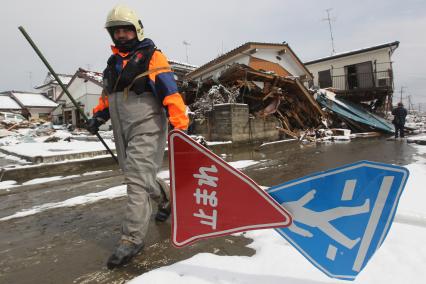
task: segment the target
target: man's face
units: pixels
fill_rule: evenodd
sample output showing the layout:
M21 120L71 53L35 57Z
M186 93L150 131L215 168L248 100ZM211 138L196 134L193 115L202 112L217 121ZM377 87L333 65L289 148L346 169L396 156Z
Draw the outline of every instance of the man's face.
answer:
M136 32L130 27L120 27L115 29L113 34L114 38L116 41L125 42L133 39L136 38Z

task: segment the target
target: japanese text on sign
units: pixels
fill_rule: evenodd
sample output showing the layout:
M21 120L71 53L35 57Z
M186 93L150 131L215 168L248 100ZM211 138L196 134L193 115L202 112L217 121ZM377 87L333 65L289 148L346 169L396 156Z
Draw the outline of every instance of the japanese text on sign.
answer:
M216 230L218 212L215 208L219 205L218 204L217 192L212 189L217 188L218 177L213 175L218 173L217 167L213 165L209 167L200 167L198 173L192 176L197 179L197 183L199 187L196 188L194 195L196 204L201 205L208 206L212 208L211 213L207 212L200 208L197 213L194 213L193 216L200 219L200 224L211 226L213 230Z

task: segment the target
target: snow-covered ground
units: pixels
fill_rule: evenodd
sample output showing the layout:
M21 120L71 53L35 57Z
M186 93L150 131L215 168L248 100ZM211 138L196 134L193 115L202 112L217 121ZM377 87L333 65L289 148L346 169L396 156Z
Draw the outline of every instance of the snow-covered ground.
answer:
M148 272L134 279L130 283L134 284L143 283L238 283L287 283L304 284L337 283L344 281L329 278L313 266L274 230L262 230L243 233L247 237L254 240L249 246L257 251L253 257L241 256L220 256L208 253L202 253L180 262ZM424 204L426 197L426 192L423 186L426 182L426 159L419 156L426 153L426 146L413 145L419 152L415 162L407 166L410 171L410 176L398 208L396 219L384 243L353 283L420 283L426 283L426 247L424 243L426 236L426 208ZM26 209L0 219L0 222L35 214L48 210L61 207L69 207L93 203L100 200L117 198L125 195L125 186L117 186L101 192L74 197L60 202L50 203ZM243 168L253 165L255 161L239 161L231 163L234 167ZM160 178L169 179L168 171L159 172ZM34 180L29 183L39 182Z
M94 203L101 200L118 198L126 195L126 185L118 186L96 193L90 193L86 195L74 197L63 201L52 203L47 203L22 210L6 217L0 218L0 222L32 215L48 210L64 207L72 207L80 205ZM243 169L256 164L258 162L251 160L243 160L235 162L230 162L229 164L238 169ZM65 177L59 176L55 176L53 177L33 179L24 183L24 185L27 185L63 179ZM0 190L4 190L15 186L16 181L5 181L0 183ZM167 181L170 179L168 170L158 172L157 176ZM99 170L95 172L89 172L82 175L90 175L100 173ZM67 176L66 178L75 177L73 176Z
M253 242L248 246L256 250L256 254L252 257L240 256L220 256L208 253L203 253L186 260L148 272L130 281L131 284L162 283L183 283L187 284L212 283L277 283L308 284L331 283L341 283L346 281L330 279L313 266L286 241L273 230L261 230L244 233L246 237L252 238ZM423 186L426 182L426 160L418 157L416 162L407 166L410 171L410 177L400 202L395 223L391 228L387 238L382 246L353 283L384 283L388 284L413 283L417 284L426 283L426 247L424 243L426 236L426 208L424 204L426 197L426 191ZM401 219L410 222L412 216L418 216L416 225L402 223L397 220ZM420 146L415 146L420 154L426 154L426 147Z
M96 137L85 132L75 133L73 134L66 130L61 129L51 130L50 135L44 135L42 131L47 129L48 131L50 126L46 126L39 129L33 129L25 128L19 129L12 135L0 138L0 149L14 155L7 155L0 153L0 157L9 160L15 160L18 164L27 162L17 157L49 157L76 154L91 153L105 150L103 144L98 141ZM112 139L112 131L104 131L99 133L103 138L110 149L115 151L115 145ZM208 146L232 144L232 141L205 141ZM56 142L44 142L50 138L56 138L60 140ZM197 140L203 138L196 136L192 137Z
M7 151L12 152L18 155L33 157L39 156L46 157L60 155L81 153L99 151L105 150L105 147L99 142L75 141L70 142L66 142L44 143L22 143L15 145L10 146L6 146L0 147ZM115 150L115 144L110 140L105 140L110 149Z

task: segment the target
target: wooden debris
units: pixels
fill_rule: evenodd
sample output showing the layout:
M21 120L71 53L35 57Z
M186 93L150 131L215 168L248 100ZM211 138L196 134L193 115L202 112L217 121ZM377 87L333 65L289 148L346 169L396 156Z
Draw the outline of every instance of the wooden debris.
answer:
M289 77L283 77L273 74L256 70L241 64L234 64L222 72L217 79L209 79L202 82L188 82L181 86L186 102L195 114L195 118L204 118L212 109L213 105L225 103L243 103L248 104L250 114L259 117L265 117L270 115L274 115L281 121L282 127L280 131L291 137L299 138L297 133L301 130L320 127L325 115L311 94L297 78Z

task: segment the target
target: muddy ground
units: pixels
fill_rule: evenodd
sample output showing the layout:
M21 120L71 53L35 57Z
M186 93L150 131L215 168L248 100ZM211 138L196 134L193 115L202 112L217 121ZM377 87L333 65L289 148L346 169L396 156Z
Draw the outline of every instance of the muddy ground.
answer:
M201 252L215 253L221 255L252 255L256 252L246 246L252 241L241 236L231 236L203 241L182 249L175 249L170 242L170 222L159 224L152 221L148 238L143 253L138 255L132 263L118 270L110 271L105 268L106 260L119 237L120 223L125 208L126 198L99 201L93 204L74 207L53 209L30 216L0 222L0 283L122 283L155 268L172 264ZM260 185L272 186L319 171L325 170L361 160L367 160L402 165L410 163L415 150L403 141L391 141L381 138L354 140L348 143L302 145L296 142L265 148L259 151L252 147L240 147L226 153L219 153L229 161L253 159L261 162L243 171ZM58 202L73 197L104 190L122 183L121 177L111 177L99 180L48 187L44 189L0 196L0 218L11 215L18 211L51 202Z

